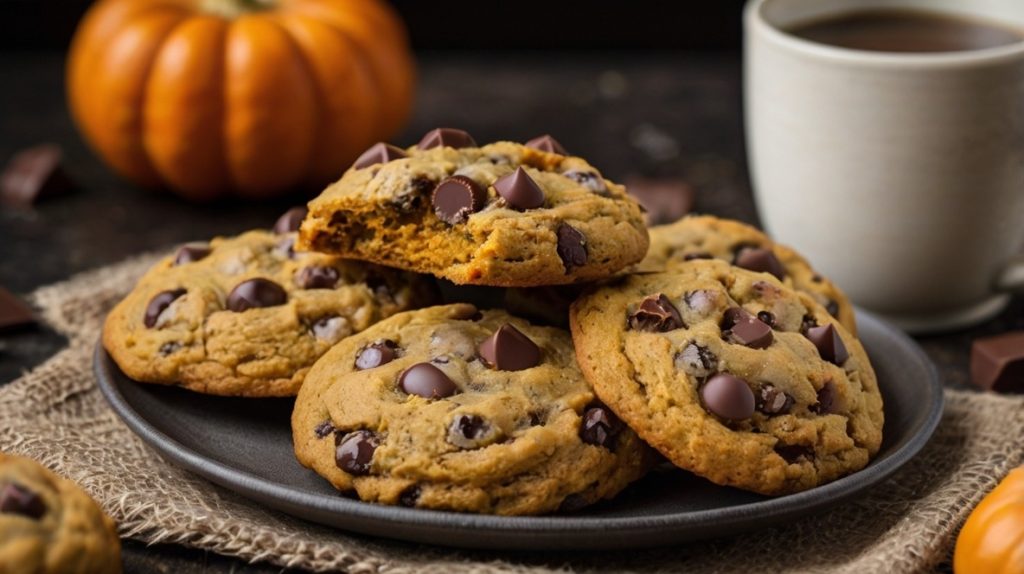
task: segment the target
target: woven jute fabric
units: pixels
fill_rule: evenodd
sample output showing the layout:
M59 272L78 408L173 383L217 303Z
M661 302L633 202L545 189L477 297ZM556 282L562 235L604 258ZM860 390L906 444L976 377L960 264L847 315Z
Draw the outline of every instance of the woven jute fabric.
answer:
M1024 458L1024 399L947 390L947 407L937 433L922 453L879 487L828 512L772 528L728 538L645 551L542 554L456 551L368 538L314 525L267 509L170 464L142 443L113 413L97 389L91 366L92 354L105 313L133 286L135 279L156 259L140 257L37 290L31 298L49 324L68 337L68 346L44 364L0 390L0 450L29 456L82 485L118 522L122 536L153 543L178 543L246 559L314 570L358 573L635 572L846 572L853 573L930 571L949 559L957 530L979 499Z

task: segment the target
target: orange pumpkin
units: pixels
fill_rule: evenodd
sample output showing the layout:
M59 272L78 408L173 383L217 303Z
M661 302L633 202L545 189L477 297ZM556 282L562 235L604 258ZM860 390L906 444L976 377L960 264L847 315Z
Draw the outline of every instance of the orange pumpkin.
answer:
M1024 465L1012 471L972 512L961 531L957 540L954 557L954 571L958 574L1024 574Z
M391 137L406 121L412 102L414 72L405 29L396 14L381 0L101 0L88 11L73 39L67 67L67 93L73 117L91 145L119 174L144 186L166 186L189 198L205 201L231 191L246 197L268 197L296 187L318 186L337 178L371 143Z

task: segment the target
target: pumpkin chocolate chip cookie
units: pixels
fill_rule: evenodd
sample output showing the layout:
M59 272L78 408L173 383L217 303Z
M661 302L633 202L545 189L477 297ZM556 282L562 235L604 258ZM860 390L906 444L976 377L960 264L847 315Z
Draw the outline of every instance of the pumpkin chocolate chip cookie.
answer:
M120 542L113 522L85 492L72 482L57 476L31 459L0 453L0 572L7 574L74 573L116 574L121 572Z
M600 398L629 426L676 465L721 484L773 495L805 490L863 468L880 447L883 421L882 401L872 367L860 343L809 295L790 289L770 274L747 271L718 260L696 260L676 265L671 271L627 276L586 293L571 306L570 321L580 367Z
M670 224L652 227L650 231L650 248L644 260L635 267L639 271L659 271L671 268L680 263L695 259L710 258L726 260L746 269L770 273L788 286L808 294L824 307L851 333L857 334L853 308L847 297L827 278L814 271L806 260L792 249L774 242L762 232L741 222L708 216L689 216Z
M356 493L362 500L412 507L510 515L535 514L578 508L611 497L648 470L654 453L597 400L577 367L569 334L561 329L535 326L501 311L482 311L463 303L401 313L339 343L313 366L296 401L292 419L294 446L299 461L330 481L339 490Z
M219 395L262 396L295 396L309 367L337 341L395 313L433 303L432 281L428 278L322 254L295 250L296 229L305 212L300 208L283 215L272 231L251 231L232 238L217 238L207 243L185 245L147 271L130 294L114 308L107 318L103 333L104 346L123 371L133 379L144 382L179 385L195 391Z
M564 284L604 278L643 258L649 244L640 205L626 194L623 187L609 181L583 159L569 155L552 137L541 137L524 144L501 142L478 147L473 138L461 130L441 129L426 135L418 146L406 150L380 143L366 152L341 179L308 204L310 211L301 228L300 247L443 277L455 283L497 286L530 286Z

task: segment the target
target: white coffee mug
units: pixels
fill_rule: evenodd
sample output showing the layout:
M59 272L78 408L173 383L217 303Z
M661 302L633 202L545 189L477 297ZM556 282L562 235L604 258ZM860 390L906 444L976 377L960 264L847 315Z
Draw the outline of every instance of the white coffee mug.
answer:
M1024 286L1024 261L1019 256L1024 239L1024 42L980 50L934 53L892 53L846 49L808 41L786 32L799 24L864 9L917 9L994 21L1024 31L1024 0L751 0L745 10L745 103L747 146L756 201L764 226L773 237L802 251L819 270L834 280L856 303L913 332L945 330L977 323L1000 312L1009 300L1008 291Z

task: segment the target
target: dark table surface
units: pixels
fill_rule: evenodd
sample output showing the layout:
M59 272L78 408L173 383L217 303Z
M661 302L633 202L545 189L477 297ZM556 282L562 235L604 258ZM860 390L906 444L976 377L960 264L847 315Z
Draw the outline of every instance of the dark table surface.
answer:
M697 188L696 210L757 223L746 171L740 93L740 67L738 54L632 53L556 53L478 54L438 52L420 55L420 95L410 126L394 143L410 145L426 130L442 125L464 127L480 141L507 139L520 141L549 132L575 153L586 157L612 179L624 180L632 176L681 177ZM43 142L57 142L64 148L67 170L78 185L75 194L40 202L33 210L0 209L0 286L22 295L75 273L117 261L131 255L185 241L269 226L283 209L306 200L301 194L269 205L227 200L213 205L190 205L167 195L140 190L116 178L94 157L78 136L67 113L63 90L63 55L40 53L0 54L0 162L21 148ZM128 573L281 572L279 568L251 565L210 553L174 546L149 547L127 540L124 561ZM1017 298L999 318L971 330L918 339L951 387L966 388L970 341L976 337L1024 327L1024 300ZM64 345L62 338L43 325L0 337L0 385L42 362Z

